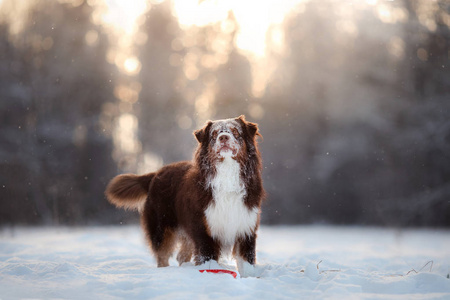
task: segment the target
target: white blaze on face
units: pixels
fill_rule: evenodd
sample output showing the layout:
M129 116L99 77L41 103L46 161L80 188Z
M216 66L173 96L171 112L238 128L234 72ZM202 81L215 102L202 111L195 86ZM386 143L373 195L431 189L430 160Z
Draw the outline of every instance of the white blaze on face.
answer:
M223 158L228 157L235 157L240 149L240 145L238 141L238 136L242 136L242 129L239 123L234 119L228 119L224 120L215 121L211 127L211 134L214 140L213 151Z

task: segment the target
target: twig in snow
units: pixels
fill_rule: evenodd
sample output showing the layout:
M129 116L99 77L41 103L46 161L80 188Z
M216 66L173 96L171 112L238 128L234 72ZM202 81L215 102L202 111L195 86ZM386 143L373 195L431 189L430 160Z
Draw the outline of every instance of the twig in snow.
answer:
M409 271L404 275L400 274L389 275L389 277L401 276L400 277L411 275L410 274L412 273L417 274L421 272L427 265L430 265L430 268L428 272L430 272L432 271L433 263L435 263L431 260L432 261L429 261L418 271L417 272L414 268Z
M317 270L319 270L319 265L322 261L321 259L317 264L316 268L317 266Z
M411 270L407 272L405 276L407 276L411 273L414 272L415 274L419 273L414 269L411 269ZM404 276L402 275L401 275L399 276Z
M319 265L322 261L323 260L319 261L316 267L317 267L317 270L319 270L319 274L325 273L328 272L339 272L342 270L336 270L330 269L332 270L326 270L320 271L319 269Z
M423 270L426 266L430 264L430 267L429 272L433 271L432 270L433 265L433 261L431 261L433 260L429 261L418 271L414 270L416 269L411 269L411 270L407 272L406 276L413 272L416 274L417 274Z
M432 270L433 265L433 261L431 261L433 260L429 261L418 271L420 272L429 264L430 264L430 268L429 272L433 271Z

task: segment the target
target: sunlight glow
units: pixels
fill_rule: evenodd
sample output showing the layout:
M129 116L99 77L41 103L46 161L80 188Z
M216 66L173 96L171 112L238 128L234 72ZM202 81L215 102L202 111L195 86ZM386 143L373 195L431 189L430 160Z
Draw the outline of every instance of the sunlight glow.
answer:
M142 155L138 165L137 172L138 174L142 174L155 171L162 167L164 163L162 158L156 154L151 152L147 152Z
M95 45L98 39L98 32L95 30L90 30L86 33L85 38L85 40L87 44L91 46Z
M281 29L284 19L293 8L303 1L299 0L249 0L245 1L235 0L207 0L203 1L193 0L173 0L173 10L182 29L186 31L193 27L202 27L215 24L220 24L220 30L211 42L216 55L200 57L202 67L213 69L219 65L227 62L230 51L227 41L223 39L225 34L236 32L233 42L237 49L248 58L252 67L252 95L257 98L263 96L267 84L275 68L273 62L267 57L269 44L270 50L278 54L284 54L284 35ZM184 63L184 72L187 79L192 80L199 78L198 70L193 63ZM175 51L182 47L189 47L189 40L185 39L183 43L174 39L172 47ZM170 64L176 64L179 60L174 56ZM230 20L230 13L236 22L237 28ZM259 117L262 113L254 113Z
M182 28L186 28L190 26L197 26L201 27L215 23L225 21L228 17L229 12L232 12L238 24L238 30L235 42L237 47L243 51L247 51L256 56L261 57L266 54L266 37L269 27L281 24L288 12L296 5L303 1L299 0L250 0L246 1L232 0L208 0L204 1L192 0L174 0L173 5L174 11Z
M370 5L374 5L373 6L377 4L377 0L366 0L366 3Z
M124 62L124 69L127 73L131 75L135 75L138 74L141 68L141 64L139 60L135 57L133 57L135 56L127 58Z
M231 50L230 46L234 45L240 52L248 58L252 67L253 82L252 87L252 93L254 97L261 97L264 93L266 85L275 69L273 64L267 56L271 51L282 56L284 49L284 37L281 25L287 14L298 4L308 0L249 0L245 1L235 0L172 0L173 14L177 17L180 27L186 32L193 27L201 27L218 24L216 31L211 37L210 41L213 52L192 59L188 56L189 60L176 53L170 57L170 64L174 66L182 66L184 74L187 80L194 81L202 77L201 68L213 70L227 62ZM92 16L94 22L108 28L114 43L108 52L107 62L113 63L127 75L138 75L141 69L141 64L134 53L136 46L145 43L147 39L146 33L138 31L145 19L141 17L153 6L159 4L165 0L87 0L88 5L96 8ZM172 50L177 51L193 47L195 43L195 31L193 35L174 39L172 43ZM85 43L90 46L95 46L99 40L99 32L92 30L85 34ZM16 10L27 12L18 4L26 3L28 7L29 1L9 1L15 5L6 7L6 11ZM62 2L68 2L75 6L82 5L80 0L58 0ZM16 22L12 28L20 31L20 22ZM230 13L234 20L230 21ZM235 38L230 43L230 38Z
M108 24L114 27L119 28L125 32L126 34L130 34L136 31L136 19L148 10L150 5L147 1L143 0L135 0L131 1L125 0L104 0L107 7L106 13L104 13L102 18L104 23Z
M136 134L138 126L138 121L135 115L128 114L122 114L118 119L116 125L117 127L113 134L115 145L116 143L116 148L126 153L138 153L141 149L140 143L137 138Z
M390 6L386 4L379 4L377 7L377 13L380 20L385 23L389 23L393 24L398 22L402 22L406 20L408 16L407 11L403 8L398 8Z
M135 45L146 41L146 36L138 31L142 21L141 16L145 14L151 7L151 3L145 0L135 0L131 1L123 0L88 0L96 3L97 7L96 13L93 18L110 29L116 43L108 52L107 59L110 63L115 63L118 68L128 75L138 75L141 69L141 64L135 55L134 50ZM95 34L86 35L86 43L96 43Z

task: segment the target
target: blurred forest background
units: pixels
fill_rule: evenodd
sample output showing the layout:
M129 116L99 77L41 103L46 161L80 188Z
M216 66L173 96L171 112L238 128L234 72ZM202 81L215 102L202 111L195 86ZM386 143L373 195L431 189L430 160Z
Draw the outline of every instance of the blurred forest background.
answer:
M192 131L209 119L227 118L245 114L249 120L259 123L264 138L260 143L264 164L264 184L269 196L263 207L262 221L266 224L326 223L395 226L450 226L450 2L429 0L281 1L171 0L162 1L80 0L0 0L0 225L33 224L58 225L114 224L137 222L137 213L119 211L107 203L103 194L106 185L113 176L125 172L145 173L175 161L191 159L196 144Z

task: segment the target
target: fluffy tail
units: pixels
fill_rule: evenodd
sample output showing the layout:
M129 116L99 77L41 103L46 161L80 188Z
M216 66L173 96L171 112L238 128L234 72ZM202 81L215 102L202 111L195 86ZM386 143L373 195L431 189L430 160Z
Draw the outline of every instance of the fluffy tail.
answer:
M116 207L133 210L137 210L141 211L145 202L151 182L156 173L149 173L141 176L130 174L125 174L116 176L111 180L106 189L105 194L109 202L115 205Z

